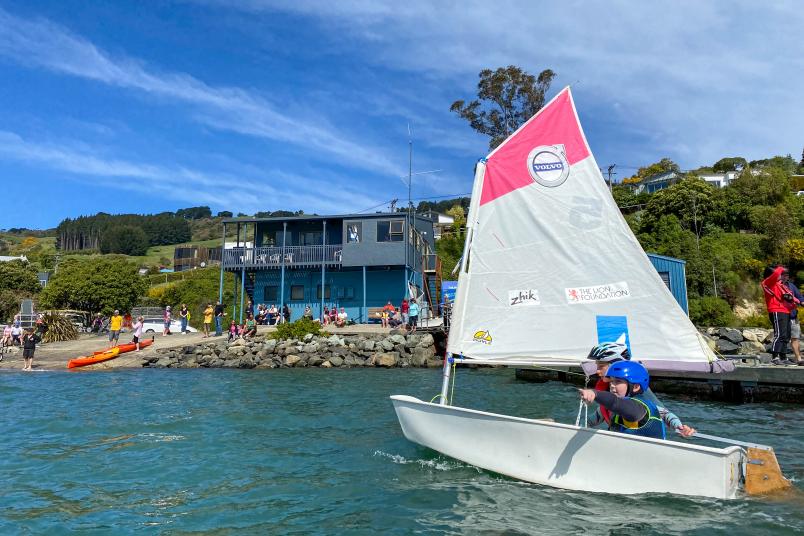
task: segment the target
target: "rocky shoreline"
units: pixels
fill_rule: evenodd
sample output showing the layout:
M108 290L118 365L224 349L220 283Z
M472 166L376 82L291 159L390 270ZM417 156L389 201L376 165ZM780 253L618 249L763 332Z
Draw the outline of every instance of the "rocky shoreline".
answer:
M328 368L363 367L405 368L410 367L442 367L443 360L436 356L436 341L430 333L408 335L395 330L387 334L343 335L336 334L317 336L309 334L300 339L279 340L259 335L251 339L238 339L229 343L224 340L158 350L144 359L143 367L158 368L228 368L261 369L313 367Z
M723 355L735 355L758 356L761 363L770 363L771 357L769 352L773 335L773 330L761 328L745 328L711 327L700 330L712 350ZM788 353L792 353L792 349Z

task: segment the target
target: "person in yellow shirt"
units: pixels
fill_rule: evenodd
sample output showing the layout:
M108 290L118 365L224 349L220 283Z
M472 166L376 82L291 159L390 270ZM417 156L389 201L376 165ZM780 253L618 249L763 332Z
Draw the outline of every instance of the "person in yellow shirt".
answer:
M204 338L209 337L210 328L213 318L214 314L214 310L211 304L212 303L208 303L204 311Z
M115 310L113 314L110 319L109 332L109 337L110 347L118 346L119 342L119 337L123 322L123 318L120 314L119 310Z

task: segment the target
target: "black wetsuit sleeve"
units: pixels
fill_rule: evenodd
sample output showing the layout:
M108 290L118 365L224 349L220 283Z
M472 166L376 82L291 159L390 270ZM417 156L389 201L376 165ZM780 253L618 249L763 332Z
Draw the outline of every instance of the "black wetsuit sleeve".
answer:
M610 392L600 391L595 391L595 401L609 410L613 413L622 416L625 420L635 422L639 421L645 417L646 411L645 406L633 400L620 398Z

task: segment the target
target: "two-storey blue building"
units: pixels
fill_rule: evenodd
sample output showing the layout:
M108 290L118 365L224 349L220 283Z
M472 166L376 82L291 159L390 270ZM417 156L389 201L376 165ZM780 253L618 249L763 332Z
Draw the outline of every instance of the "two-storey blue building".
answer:
M403 298L414 295L423 299L425 307L437 303L437 260L434 253L433 221L422 216L399 213L376 213L326 216L304 216L261 218L236 218L224 220L224 242L221 270L220 297L223 293L223 273L228 270L236 275L234 318L242 318L245 300L250 299L254 303L289 305L294 320L301 316L306 306L310 306L316 318L320 317L323 307L345 307L350 319L367 323L372 308L382 307L389 299L397 306Z

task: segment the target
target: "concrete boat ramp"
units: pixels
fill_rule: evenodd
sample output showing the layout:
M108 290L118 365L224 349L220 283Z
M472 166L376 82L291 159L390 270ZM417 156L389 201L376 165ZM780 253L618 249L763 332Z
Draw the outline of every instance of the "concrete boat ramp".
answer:
M717 374L690 372L651 372L651 387L654 392L688 396L693 398L715 400L736 403L769 402L783 402L804 404L804 366L783 366L738 364L733 372ZM583 385L585 381L583 371L578 367L552 367L548 369L538 368L516 369L517 379L536 382L559 381Z

